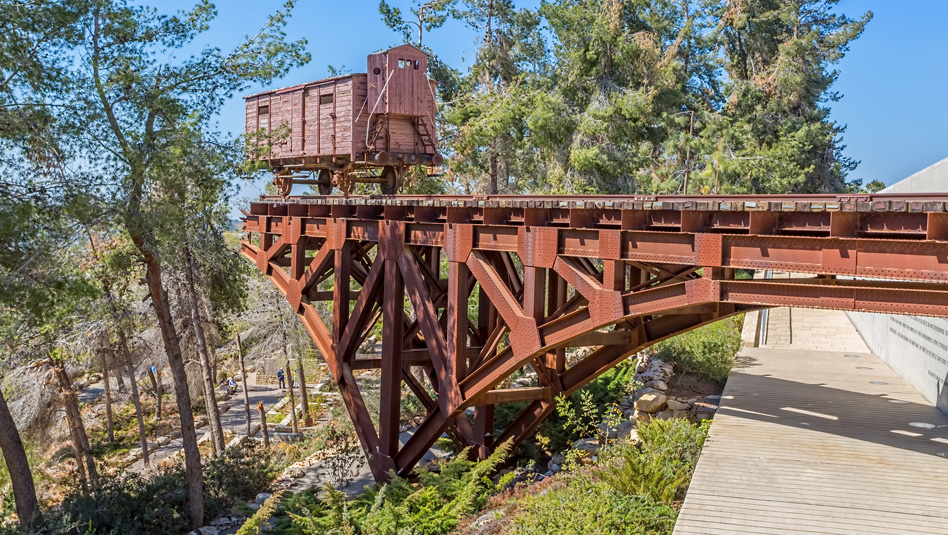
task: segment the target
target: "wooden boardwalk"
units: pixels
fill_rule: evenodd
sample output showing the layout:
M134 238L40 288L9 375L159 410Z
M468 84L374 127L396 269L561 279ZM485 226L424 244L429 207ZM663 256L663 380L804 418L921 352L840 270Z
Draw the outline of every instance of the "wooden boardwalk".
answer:
M930 404L872 354L777 348L744 349L739 370L731 374L675 529L675 535L710 534L948 534L948 417ZM802 343L812 338L798 332Z

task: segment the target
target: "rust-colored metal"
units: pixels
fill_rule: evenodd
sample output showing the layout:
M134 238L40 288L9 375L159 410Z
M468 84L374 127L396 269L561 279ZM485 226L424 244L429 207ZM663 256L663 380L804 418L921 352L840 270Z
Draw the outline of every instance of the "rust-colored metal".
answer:
M436 83L427 77L427 53L411 45L403 45L369 55L367 59L367 72L343 75L252 95L245 98L245 131L250 142L248 158L269 165L274 171L274 181L283 196L289 195L294 184L314 185L321 194L331 194L334 185L348 194L356 183L377 183L385 194L395 193L402 182L405 168L417 165L440 166L444 158L437 152L436 105Z
M283 292L325 358L351 416L376 479L386 480L389 469L406 476L442 433L483 458L501 441L522 442L555 407L557 395L572 393L624 359L658 341L737 313L773 306L792 306L948 317L948 195L821 195L817 196L593 197L320 197L262 198L245 214L243 252ZM404 385L427 410L427 416L403 445L399 439L400 402ZM352 370L381 369L381 406L376 429ZM735 280L736 268L782 270L816 277L785 280ZM498 403L529 403L506 429L496 429L493 409ZM358 350L379 321L382 328L382 354L362 355ZM538 386L513 388L507 379L528 366L538 373ZM565 348L586 346L594 349L583 359L566 367ZM331 301L332 311L323 317L313 305L318 301Z

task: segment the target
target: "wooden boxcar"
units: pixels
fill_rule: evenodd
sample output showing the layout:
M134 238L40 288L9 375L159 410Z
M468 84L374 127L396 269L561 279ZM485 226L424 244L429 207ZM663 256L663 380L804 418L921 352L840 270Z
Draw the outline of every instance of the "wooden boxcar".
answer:
M294 183L315 184L322 195L331 193L333 184L348 194L357 182L379 183L383 193L393 194L401 184L404 168L414 165L440 166L443 159L437 151L435 83L427 78L427 53L410 45L404 45L367 56L367 73L350 74L260 93L246 97L246 134L259 148L251 158L267 162L275 172L274 180L283 195L288 195Z

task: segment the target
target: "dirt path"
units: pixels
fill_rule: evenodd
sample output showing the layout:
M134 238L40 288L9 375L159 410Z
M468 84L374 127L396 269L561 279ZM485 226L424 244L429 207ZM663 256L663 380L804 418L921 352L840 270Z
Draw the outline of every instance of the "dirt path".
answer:
M265 407L269 409L285 395L286 391L270 385L255 385L255 374L248 374L248 396L251 408L251 427L260 423L260 419L257 404L262 401ZM238 387L238 391L225 402L220 404L228 407L226 411L221 414L221 423L225 431L230 431L237 435L244 435L246 431L246 416L244 411L242 390ZM154 465L170 457L182 449L182 442L180 436L151 452L151 461ZM130 468L135 471L145 470L142 461L138 460ZM209 430L206 426L198 429L198 438L202 437Z

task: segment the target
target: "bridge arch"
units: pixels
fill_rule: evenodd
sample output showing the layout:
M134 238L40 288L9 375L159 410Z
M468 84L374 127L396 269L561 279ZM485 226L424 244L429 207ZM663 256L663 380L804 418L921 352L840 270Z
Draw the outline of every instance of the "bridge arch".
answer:
M773 306L794 306L948 317L948 196L827 195L782 197L420 197L263 197L244 214L242 254L262 271L286 297L330 367L376 480L386 480L389 469L406 476L442 433L486 457L496 443L523 441L554 409L558 394L569 394L634 353L661 340L732 315ZM428 410L425 419L404 446L399 440L399 404L403 382ZM364 368L381 370L381 408L376 429L353 373ZM736 280L737 269L768 269L810 274L813 278L773 280ZM526 409L505 429L494 429L493 410L497 404L527 401ZM537 387L499 388L502 382L529 364L538 374ZM358 349L381 321L382 345L380 356L358 355ZM567 347L592 347L586 357L568 366L564 354ZM331 314L318 314L319 302L328 302ZM428 377L433 394L419 378L419 369Z

